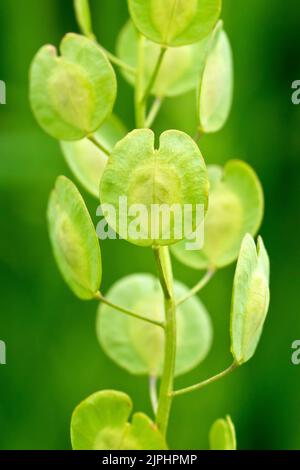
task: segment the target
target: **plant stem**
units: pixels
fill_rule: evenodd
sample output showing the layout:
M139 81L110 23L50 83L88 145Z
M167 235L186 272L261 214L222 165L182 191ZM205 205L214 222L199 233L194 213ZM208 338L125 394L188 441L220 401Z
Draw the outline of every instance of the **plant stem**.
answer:
M98 149L102 152L108 157L110 156L110 151L97 140L93 134L91 134L87 136L88 140L94 144L94 145L98 147Z
M96 298L110 307L118 311L134 318L148 323L162 328L165 328L165 324L162 322L157 321L147 317L145 317L139 314L120 306L113 303L106 298L99 292L98 292L96 296Z
M141 35L139 36L138 57L138 63L136 75L135 98L135 106L136 128L144 128L145 126L146 103L142 99L143 88L144 66L144 49L145 37Z
M175 365L176 353L176 308L173 290L173 278L169 250L167 246L154 249L158 272L165 299L165 335L164 358L164 364L160 389L156 422L163 435L166 436L172 402L173 394L172 396L173 389Z
M163 292L165 298L169 298L173 297L173 277L171 261L169 253L168 247L158 247L156 246L152 248L154 254L158 272L160 282Z
M162 104L163 98L159 97L157 97L153 103L153 104L147 117L145 126L149 129L152 125L160 109Z
M150 376L149 381L149 385L150 397L153 411L156 416L158 404L157 389L157 377L153 376Z
M106 49L100 44L98 43L97 38L93 30L91 18L91 16L90 7L88 3L89 26L88 29L84 28L81 23L77 13L78 13L76 7L75 8L75 14L79 29L83 35L97 43L100 48L112 63L113 63L119 67L135 75L136 71L134 68L124 62Z
M146 103L154 85L162 63L164 56L167 50L167 48L163 46L161 46L160 52L155 66L153 71L146 89L142 98L142 103Z
M218 374L204 381L194 385L175 391L172 394L173 397L182 395L191 392L201 389L217 381L233 372L238 366L238 365L235 361L230 367Z
M193 139L194 139L197 144L203 135L203 133L200 128L198 128Z
M109 51L99 44L99 46L101 49L107 56L109 60L120 68L121 68L130 73L133 75L137 74L136 73L136 69L133 67L127 64Z
M207 271L207 272L204 276L187 294L182 297L176 302L176 306L180 305L196 294L206 286L216 272L215 269L211 269Z

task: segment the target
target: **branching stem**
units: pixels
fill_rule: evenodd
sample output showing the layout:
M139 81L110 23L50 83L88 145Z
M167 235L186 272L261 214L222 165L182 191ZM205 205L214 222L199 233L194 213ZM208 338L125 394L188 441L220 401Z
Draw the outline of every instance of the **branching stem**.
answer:
M104 53L105 53L109 60L120 68L132 74L132 75L136 75L136 69L133 67L129 65L120 59L112 53L99 44L99 46Z
M102 152L108 157L110 156L110 151L97 140L93 134L91 134L87 137L90 142L91 142Z
M218 374L206 380L194 385L175 391L172 394L173 397L183 395L194 391L199 390L219 380L233 372L238 366L238 365L235 361L230 367Z
M204 276L187 294L182 297L176 302L176 306L178 306L182 304L200 291L207 285L214 275L216 271L215 269L211 269L207 271L207 272Z
M107 57L110 61L119 67L135 75L137 70L124 62L102 46L98 41L93 29L91 18L90 6L88 4L88 14L90 19L89 24L90 22L88 30L82 26L78 17L77 14L75 5L74 4L75 10L75 14L79 29L83 35L84 35L88 38L96 42L102 51Z
M145 317L139 314L120 306L113 303L106 298L99 292L98 294L97 292L96 298L105 304L114 309L118 311L134 318L148 323L162 328L165 328L165 324L162 322L154 320L148 317Z

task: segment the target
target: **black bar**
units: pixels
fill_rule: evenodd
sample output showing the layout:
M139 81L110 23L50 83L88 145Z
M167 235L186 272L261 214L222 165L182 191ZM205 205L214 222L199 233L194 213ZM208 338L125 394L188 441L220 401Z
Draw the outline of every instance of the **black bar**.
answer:
M0 468L9 468L19 464L21 469L29 463L31 468L35 465L40 468L47 466L54 469L56 464L65 464L73 468L95 468L121 467L126 468L136 468L140 467L149 468L171 467L174 465L178 465L197 468L202 468L208 470L208 464L222 465L225 461L232 465L236 465L241 469L241 464L264 464L276 468L282 468L288 461L300 463L300 451L231 451L227 452L223 451L218 452L206 451L110 451L79 452L73 451L0 451Z

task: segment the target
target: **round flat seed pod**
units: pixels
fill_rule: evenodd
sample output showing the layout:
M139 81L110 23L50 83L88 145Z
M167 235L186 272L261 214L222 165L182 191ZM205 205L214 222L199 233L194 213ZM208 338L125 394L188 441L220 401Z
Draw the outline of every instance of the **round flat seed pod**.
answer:
M260 227L264 210L264 202L263 191L258 177L249 165L239 160L232 160L225 165L224 170L217 166L209 166L208 170L211 188L209 206L204 222L204 246L199 250L187 250L184 241L172 246L172 253L184 264L196 269L221 268L233 262L237 259L243 238L247 232L254 235Z
M63 277L73 292L80 298L84 300L88 300L94 298L100 287L102 272L101 254L99 244L94 226L84 202L79 192L74 184L68 179L62 176L57 179L55 187L50 196L48 207L48 220L50 237L56 261Z
M199 81L199 77L203 72L209 43L210 35L199 42L192 45L184 46L176 48L168 48L152 90L152 94L161 97L171 97L180 95L196 88ZM117 46L117 51L119 58L135 69L137 66L138 58L139 34L131 21L129 21L122 30L119 36ZM158 44L146 39L144 43L144 90L150 80L160 52L160 48ZM131 85L135 86L135 75L125 70L120 70L124 77Z
M209 34L213 29L220 15L222 3L221 0L136 0L128 0L130 14L133 21L138 30L145 36L151 40L165 46L172 46L176 47L191 44L197 42Z
M101 303L99 308L96 328L99 341L106 354L119 365L131 373L139 375L159 376L162 370L164 351L164 333L162 329L156 326L125 315ZM212 340L212 327L209 315L203 305L198 298L192 297L177 308L177 342L176 375L181 375L196 367L206 356L209 352ZM155 277L145 274L138 274L129 276L116 283L109 292L107 297L111 302L121 305L146 317L161 321L164 321L164 299L159 282ZM179 299L185 295L190 290L179 282L175 282L175 296Z
M114 147L101 181L100 190L100 197L103 213L107 213L106 219L111 228L124 239L139 246L170 245L187 236L194 231L203 219L208 203L208 179L205 163L198 147L188 135L178 131L167 131L160 136L159 149L154 148L154 133L148 129L140 129L130 133Z
M65 36L60 46L61 56L58 56L55 47L48 45L41 48L36 55L31 66L30 77L30 100L33 111L38 122L45 131L58 140L78 140L97 130L111 112L116 98L117 85L114 70L104 54L95 42L82 36L71 33Z
M74 410L71 421L71 435L72 449L77 450L167 450L166 442L155 423L146 415L142 413L137 413L133 414L131 422L129 420L133 406L130 397L124 393L112 390L105 390L93 394L80 403Z

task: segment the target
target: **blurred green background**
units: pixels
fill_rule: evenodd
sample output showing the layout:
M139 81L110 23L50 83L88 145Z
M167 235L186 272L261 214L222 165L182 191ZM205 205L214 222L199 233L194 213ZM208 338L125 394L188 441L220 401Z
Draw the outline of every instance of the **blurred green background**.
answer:
M45 215L48 195L58 174L71 176L56 143L41 131L32 116L27 99L29 64L37 49L45 43L58 44L65 32L77 30L70 0L0 0L0 78L7 82L7 106L0 106L0 178L1 238L0 251L0 338L7 343L7 365L0 368L0 449L70 449L69 426L71 412L81 399L100 389L113 388L125 391L132 396L136 409L151 413L146 379L131 377L108 359L98 345L95 333L96 303L81 303L68 290L56 268L48 239ZM247 0L243 2L224 0L223 17L233 46L235 61L235 98L231 119L222 132L203 139L200 146L207 163L223 163L230 158L242 158L254 166L264 185L266 200L265 220L261 230L272 260L272 303L262 339L254 359L230 377L202 391L175 400L173 409L169 437L170 446L175 449L207 448L209 427L215 419L230 413L236 425L239 449L300 449L300 367L291 365L291 342L300 338L299 283L299 240L300 108L291 104L291 82L300 78L300 13L298 0ZM193 372L179 379L178 386L189 384L216 373L229 364L229 313L234 266L219 272L214 280L204 291L202 297L212 317L215 331L213 348L206 361ZM103 242L104 274L104 292L117 279L131 272L155 272L151 250L138 249L123 242ZM128 16L126 0L93 0L92 7L96 32L104 45L113 51L118 31ZM194 119L190 95L166 102L157 124L157 129L177 128L192 132ZM132 90L119 76L119 94L116 110L129 128L133 127ZM175 276L192 287L202 273L188 270L175 262ZM90 213L95 214L97 202L88 198Z

